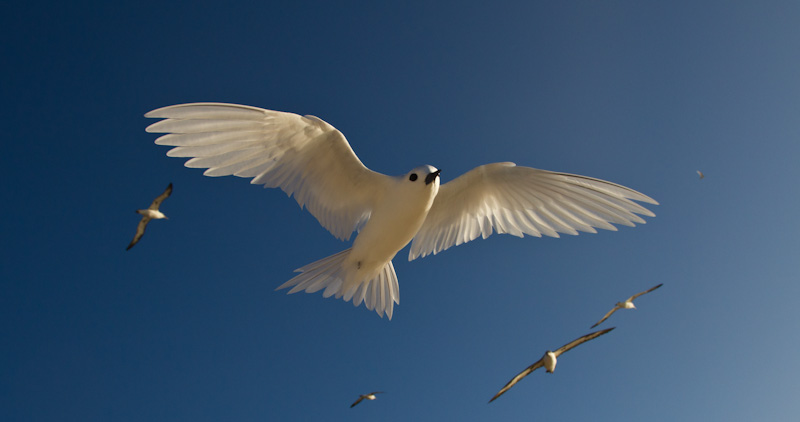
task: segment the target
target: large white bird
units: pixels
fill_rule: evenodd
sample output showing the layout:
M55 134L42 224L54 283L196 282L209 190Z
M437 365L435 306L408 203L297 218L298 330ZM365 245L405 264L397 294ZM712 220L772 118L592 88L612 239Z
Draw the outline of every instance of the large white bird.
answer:
M164 192L156 198L147 209L137 210L135 212L143 216L142 217L137 227L137 230L133 239L125 250L131 249L136 244L137 244L145 232L146 227L151 219L169 219L159 209L161 203L171 195L173 187L171 182Z
M528 367L509 381L489 402L490 403L503 394L525 377L540 367L545 367L547 373L553 373L557 363L557 359L560 355L585 342L594 339L611 331L617 327L597 331L583 336L561 347L554 351L547 350L542 358Z
M603 322L612 315L615 311L622 309L636 309L635 305L633 304L633 300L643 295L653 291L661 287L664 283L661 283L647 290L633 295L624 301L622 302L617 302L613 308L606 314L596 323L589 328L594 328Z
M593 178L522 167L506 162L480 166L440 187L439 170L429 165L420 166L401 176L388 176L372 171L362 164L341 132L319 118L240 105L217 103L194 103L165 107L148 112L145 117L165 119L148 126L147 132L168 133L155 140L156 144L174 146L166 155L173 157L193 157L184 164L191 168L206 168L206 176L233 175L252 179L251 183L280 188L308 210L337 238L347 241L354 230L359 232L350 248L296 270L299 274L277 288L294 287L287 293L323 291L323 296L341 298L358 306L362 301L382 317L385 311L391 320L394 304L399 302L399 289L391 258L412 240L409 261L494 233L559 237L559 233L596 232L595 228L617 230L611 223L631 226L645 221L636 214L655 216L633 200L657 204L652 198L625 187Z

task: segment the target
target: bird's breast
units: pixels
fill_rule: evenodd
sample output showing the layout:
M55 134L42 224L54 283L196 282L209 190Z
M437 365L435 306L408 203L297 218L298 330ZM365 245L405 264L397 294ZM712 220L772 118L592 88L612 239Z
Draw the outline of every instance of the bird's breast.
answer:
M545 367L546 371L552 373L552 371L553 373L557 363L557 358L554 353L549 352L548 351L543 358L543 366Z
M397 252L410 242L419 230L423 223L432 203L432 199L418 197L412 198L399 198L390 196L375 207L369 220L355 239L351 255L357 256L366 261L380 261L384 263L389 261L395 256Z

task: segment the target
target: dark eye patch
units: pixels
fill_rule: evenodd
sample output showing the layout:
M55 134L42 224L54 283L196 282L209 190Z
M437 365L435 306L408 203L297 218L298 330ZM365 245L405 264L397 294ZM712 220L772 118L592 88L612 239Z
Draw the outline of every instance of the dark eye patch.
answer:
M413 182L414 181L416 181L418 177L416 173L412 173L409 177L409 180Z

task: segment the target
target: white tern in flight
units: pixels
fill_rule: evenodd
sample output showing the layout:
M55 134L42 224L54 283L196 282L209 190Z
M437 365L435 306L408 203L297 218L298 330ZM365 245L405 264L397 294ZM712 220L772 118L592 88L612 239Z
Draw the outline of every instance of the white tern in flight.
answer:
M184 164L191 168L205 168L207 176L233 175L252 179L250 183L280 188L308 210L336 238L348 240L353 231L358 231L352 247L298 269L299 274L277 288L294 287L287 293L323 291L323 296L341 298L358 306L361 302L382 317L384 312L392 319L394 303L399 304L399 288L392 260L398 251L411 242L409 261L494 233L559 237L559 232L575 235L580 231L595 233L597 228L616 230L612 223L630 226L645 221L636 214L653 217L653 213L633 201L657 204L655 200L634 190L598 179L519 166L509 162L482 165L441 186L438 169L430 165L419 166L400 176L388 176L372 171L362 164L341 132L319 118L240 105L217 103L193 103L170 106L151 111L144 117L165 119L146 127L150 133L168 133L156 139L155 144L174 146L166 155L173 157L193 157Z

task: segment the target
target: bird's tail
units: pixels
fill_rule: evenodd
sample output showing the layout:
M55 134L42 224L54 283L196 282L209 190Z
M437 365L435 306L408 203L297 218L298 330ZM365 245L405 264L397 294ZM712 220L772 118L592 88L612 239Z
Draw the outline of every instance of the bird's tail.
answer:
M300 274L280 286L276 290L295 286L286 294L290 294L305 290L308 293L314 293L324 288L323 297L327 298L333 296L348 301L352 300L354 306L359 306L363 300L368 310L374 310L382 318L385 311L390 321L393 314L393 307L395 303L399 304L399 289L397 277L391 261L384 265L372 280L349 280L353 275L343 265L352 249L347 249L297 269Z

